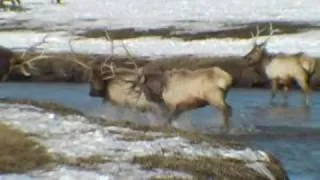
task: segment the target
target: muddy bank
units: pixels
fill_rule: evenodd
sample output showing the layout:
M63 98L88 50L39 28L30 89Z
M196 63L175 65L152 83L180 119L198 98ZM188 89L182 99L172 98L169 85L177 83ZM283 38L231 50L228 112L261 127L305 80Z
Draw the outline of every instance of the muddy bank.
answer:
M181 67L186 67L192 69L203 67L218 66L230 73L234 79L234 87L243 88L269 88L269 83L264 75L257 72L254 67L247 67L243 65L242 57L208 57L186 56L176 56L172 57L158 58L157 59L145 57L136 57L136 60L138 67L150 62L159 63L167 69ZM89 78L89 70L85 69L81 66L67 59L74 57L67 53L53 53L48 55L54 56L54 58L35 62L34 65L37 69L32 71L32 77L24 77L17 71L13 71L9 76L8 81L15 82L59 82L82 83L88 82ZM97 54L77 54L77 58L89 64L94 62L98 62L105 59L105 56ZM130 61L127 57L119 56L115 56L112 60L117 66L134 67L126 62ZM312 85L313 89L318 89L320 86L320 64L318 64L316 73L312 80ZM27 59L38 54L30 54L24 58ZM296 85L291 88L297 88Z

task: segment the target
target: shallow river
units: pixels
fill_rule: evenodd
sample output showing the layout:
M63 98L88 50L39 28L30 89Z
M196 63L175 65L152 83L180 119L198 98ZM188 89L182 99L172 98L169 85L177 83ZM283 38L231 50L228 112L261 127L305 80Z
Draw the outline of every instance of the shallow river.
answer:
M312 95L311 102L312 107L308 110L302 107L302 94L298 91L291 91L289 98L289 107L269 106L269 91L265 90L232 89L227 99L233 108L232 126L236 129L252 130L253 134L239 138L248 142L252 147L261 148L272 153L281 160L285 168L288 172L291 180L319 180L320 178L320 118L320 93L315 91ZM161 121L149 114L138 114L127 110L125 111L115 108L110 105L102 105L101 100L97 98L92 98L88 96L89 86L85 84L43 83L2 83L0 86L0 97L29 99L38 100L49 100L81 110L91 115L105 115L109 118L118 119L125 119L144 122L146 118L152 121ZM208 107L182 114L180 118L176 120L176 124L179 128L209 132L222 125L221 116L214 108L207 106ZM277 100L280 104L282 99L280 92ZM254 135L258 132L258 136Z

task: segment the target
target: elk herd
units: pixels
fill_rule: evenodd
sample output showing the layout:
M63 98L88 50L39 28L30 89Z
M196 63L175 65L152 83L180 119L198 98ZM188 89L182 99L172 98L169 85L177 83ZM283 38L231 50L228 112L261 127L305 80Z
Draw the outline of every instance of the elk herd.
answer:
M76 55L72 47L71 41L69 41L72 57L68 59L89 71L90 75L90 89L88 94L92 97L99 97L109 102L114 105L138 110L142 112L151 111L167 118L166 126L170 126L172 121L184 112L210 105L218 109L221 113L223 117L224 128L228 129L230 118L232 114L232 108L226 100L228 93L234 82L232 75L223 69L217 66L196 68L196 69L185 67L174 66L169 68L163 66L155 61L140 63L129 52L123 44L123 48L127 51L128 60L123 62L118 62L113 59L113 40L106 31L105 37L111 44L111 53L104 60L94 61L90 63L80 60ZM270 37L269 36L266 40L259 44L255 41L252 49L242 59L243 65L249 67L254 66L258 72L265 75L270 83L271 89L271 94L270 103L273 103L274 98L278 89L281 86L285 92L285 100L287 100L287 93L290 86L295 80L304 92L304 104L307 108L310 105L309 100L311 89L310 84L312 75L315 74L316 60L303 53L292 54L276 53L269 53L265 48ZM27 76L31 75L31 69L36 69L32 62L52 57L43 55L43 53L39 56L22 61L25 52L20 56L16 56L7 49L2 48L0 54L0 72L2 77L2 81L5 81L9 73L14 69L19 69L21 73ZM257 27L257 34L254 38L259 37L260 30ZM273 33L271 24L269 29L271 37Z

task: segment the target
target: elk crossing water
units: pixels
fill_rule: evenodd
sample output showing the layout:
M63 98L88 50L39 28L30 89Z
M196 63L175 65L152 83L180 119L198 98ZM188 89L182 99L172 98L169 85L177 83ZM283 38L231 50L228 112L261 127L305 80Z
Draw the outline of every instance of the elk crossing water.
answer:
M303 108L303 101L301 91L297 90L290 91L288 106L281 106L282 96L281 92L277 96L278 105L272 107L269 103L270 92L268 90L254 89L232 89L227 98L233 108L232 125L237 132L241 133L241 129L246 132L246 136L243 136L242 140L248 142L253 148L261 148L272 153L281 160L285 168L288 172L291 180L316 180L320 179L320 173L318 169L320 166L320 136L320 92L313 92L311 99L311 109ZM90 115L94 115L105 116L111 119L125 119L144 123L147 121L161 121L149 114L140 114L132 111L120 109L107 104L102 104L101 99L97 98L93 98L88 95L89 89L89 84L40 83L2 83L0 89L0 98L5 98L26 99L51 101L78 109ZM188 112L181 115L175 122L176 126L183 129L207 132L214 131L219 128L222 124L221 116L216 109L209 106Z

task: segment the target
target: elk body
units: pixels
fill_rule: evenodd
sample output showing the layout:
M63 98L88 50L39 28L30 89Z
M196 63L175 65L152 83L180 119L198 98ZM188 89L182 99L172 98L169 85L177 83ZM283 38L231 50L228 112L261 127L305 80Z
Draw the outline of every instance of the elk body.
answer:
M177 117L183 112L208 105L212 105L222 112L224 121L224 127L229 128L229 118L232 112L231 107L226 101L227 94L233 82L233 78L230 74L218 67L199 68L194 70L188 70L187 68L175 69L164 69L155 63L150 62L139 66L136 61L130 58L130 64L134 65L134 68L128 68L121 65L117 67L116 62L111 61L112 55L104 61L96 64L87 65L76 58L70 59L86 68L90 70L91 77L90 80L90 90L89 95L93 97L101 97L105 101L110 101L113 105L135 109L141 111L154 111L161 110L162 115L167 115L168 121L167 125L171 124L172 120ZM111 55L113 54L113 42L106 31L106 39L111 41ZM69 40L70 49L74 51ZM124 47L128 54L128 50Z
M288 54L283 53L273 54L269 53L266 49L267 41L263 41L265 42L258 44L256 42L250 52L245 55L244 59L249 66L254 65L258 65L268 79L271 83L271 94L270 103L273 103L274 98L278 89L279 84L283 86L285 93L285 102L287 105L288 94L288 90L293 81L296 81L297 83L303 91L304 95L304 102L306 106L309 106L309 98L311 90L310 84L312 75L315 74L316 60L310 57L304 53Z
M156 81L164 83L162 86L162 94L154 93L148 93L144 90L145 94L151 94L148 99L159 104L164 103L165 106L169 113L168 123L171 124L172 120L177 117L183 112L203 107L209 105L217 108L223 114L224 124L225 128L229 128L229 117L231 116L232 112L231 106L226 102L226 97L233 82L232 76L220 68L218 67L211 67L207 68L201 68L194 70L180 69L176 69L163 72L163 77L159 76L160 80L153 79L153 84L149 82L145 85L150 86L143 89L155 89L157 88L152 88Z
M110 101L114 105L133 108L142 111L157 111L159 109L167 115L168 121L167 125L171 124L172 120L184 112L190 110L203 107L207 105L211 105L215 107L223 113L224 125L227 129L229 126L229 118L231 115L231 106L226 102L226 98L228 91L231 86L233 81L231 75L217 67L213 67L209 68L203 68L195 70L178 69L168 70L158 74L159 75L152 74L152 75L143 73L141 76L133 72L120 73L113 78L108 80L102 80L106 78L97 76L99 74L94 74L91 84L90 96L98 96ZM138 86L134 87L132 84L137 81L139 81ZM139 69L139 70L143 72L144 67ZM159 86L162 90L158 90Z

